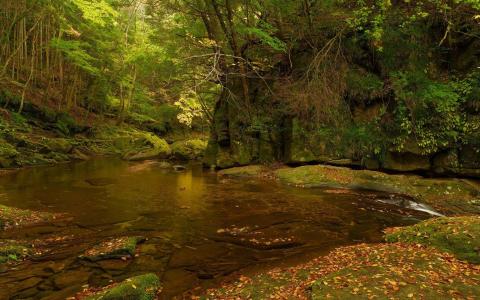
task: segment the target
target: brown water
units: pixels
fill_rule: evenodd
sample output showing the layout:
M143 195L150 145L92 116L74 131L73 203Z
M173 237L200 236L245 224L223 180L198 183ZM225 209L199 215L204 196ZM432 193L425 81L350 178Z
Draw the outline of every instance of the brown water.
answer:
M0 178L0 203L17 207L69 214L71 221L47 226L4 232L1 237L28 240L35 244L41 244L42 254L30 261L19 264L13 268L0 267L0 299L64 299L87 286L100 286L146 272L153 272L159 275L164 284L163 299L169 299L196 286L211 286L233 273L243 269L258 269L301 260L313 254L321 254L337 246L363 242L377 242L381 240L383 228L411 224L428 217L425 213L384 203L394 196L368 192L347 192L321 189L307 190L287 187L268 181L223 179L197 166L191 166L184 173L164 168L156 162L130 163L117 160L95 160L87 162L25 170ZM129 261L115 260L87 263L76 258L92 245L108 238L125 235L142 235L149 239L139 247L139 256Z

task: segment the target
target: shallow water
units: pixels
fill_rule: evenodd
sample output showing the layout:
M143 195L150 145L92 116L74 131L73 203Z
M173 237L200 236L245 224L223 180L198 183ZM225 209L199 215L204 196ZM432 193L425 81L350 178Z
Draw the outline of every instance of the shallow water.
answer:
M27 169L0 178L0 203L21 208L66 213L72 220L53 225L3 232L1 237L27 240L39 246L43 253L32 261L19 264L13 268L0 267L0 299L64 299L73 295L87 285L98 286L147 272L154 272L160 276L164 285L162 297L168 299L196 286L213 286L231 274L243 269L255 270L304 259L310 255L319 255L337 246L363 242L380 242L383 228L411 224L429 217L427 213L396 205L406 201L388 201L392 195L369 192L320 189L308 190L282 186L271 181L226 179L217 177L214 173L202 170L199 166L191 166L184 172L165 169L157 162L130 163L117 160L106 159L65 165ZM107 238L125 235L142 235L149 239L139 247L139 255L130 261L110 260L93 263L82 262L77 257L93 245Z

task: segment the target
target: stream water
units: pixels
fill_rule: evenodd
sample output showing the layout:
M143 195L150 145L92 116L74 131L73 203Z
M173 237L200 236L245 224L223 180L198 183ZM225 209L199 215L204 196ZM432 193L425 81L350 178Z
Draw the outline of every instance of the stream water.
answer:
M170 299L191 288L212 286L238 271L248 272L288 263L299 262L313 255L320 255L337 246L363 242L379 242L382 238L382 230L387 227L411 224L429 217L428 213L393 204L405 201L391 201L399 196L362 191L349 191L326 189L299 189L256 179L224 179L195 165L182 172L166 169L157 162L130 163L118 160L103 159L79 163L28 169L0 177L0 203L21 208L61 213L66 213L71 220L49 225L3 232L1 238L20 239L39 244L46 243L43 252L32 260L10 267L0 266L0 299L65 299L87 286L101 286L136 275L151 272L158 274L164 285L162 298ZM144 236L149 239L139 246L138 256L130 260L111 260L89 263L79 260L78 256L91 246L110 237L126 235Z

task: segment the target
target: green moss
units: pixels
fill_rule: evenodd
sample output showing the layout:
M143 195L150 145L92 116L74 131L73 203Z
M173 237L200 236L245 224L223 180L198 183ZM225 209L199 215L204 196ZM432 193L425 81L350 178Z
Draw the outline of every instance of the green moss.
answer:
M354 177L354 173L350 169L325 166L301 166L303 167L291 168L283 168L275 171L276 176L283 182L289 184L306 187L321 187L325 186L330 187L347 187L352 181Z
M126 280L114 286L96 294L85 298L88 300L117 300L121 299L142 300L152 300L156 299L157 292L161 288L161 284L159 278L153 273L137 276Z
M34 225L34 224L50 222L56 219L57 217L56 215L51 213L45 212L39 212L28 210L21 209L0 205L0 229L5 229L13 227Z
M80 258L85 259L92 261L96 261L106 259L113 259L127 257L133 257L138 243L142 242L146 239L142 237L122 237L118 238L114 238L103 242L86 251Z
M389 242L404 242L421 244L431 246L443 251L454 254L457 258L474 263L480 263L480 217L476 216L470 217L453 217L437 218L425 221L413 226L401 228L397 228L387 234L385 239Z
M265 167L260 165L249 165L251 166L238 167L227 169L222 170L217 173L221 176L242 177L255 177L260 175L267 170L266 169Z
M454 179L428 179L417 176L401 175L389 175L381 172L366 170L354 170L345 168L317 165L315 166L304 166L296 168L284 168L276 170L273 174L283 183L303 187L326 187L360 189L371 190L406 195L420 202L426 203L444 214L476 214L480 213L480 189L474 185L462 180Z
M198 139L191 139L193 140L180 141L176 142L171 145L172 153L176 158L184 160L192 160L201 159L203 156L208 144L206 141Z
M9 240L1 240L0 243L0 263L5 263L11 261L17 261L25 258L30 255L30 249L24 245L22 245L19 243L15 241Z
M69 153L73 148L72 143L67 139L59 138L55 138L57 139L44 139L43 144L50 150L54 152L63 153Z
M15 148L15 147L0 138L0 158L1 158L5 159L14 157L18 155L18 151Z
M238 280L227 284L218 289L209 290L204 294L205 299L410 299L442 299L475 297L480 292L480 288L477 283L480 278L480 270L474 266L460 262L450 255L431 248L418 245L404 244L362 244L339 248L326 255L299 265L283 269L278 268L250 277L241 276Z

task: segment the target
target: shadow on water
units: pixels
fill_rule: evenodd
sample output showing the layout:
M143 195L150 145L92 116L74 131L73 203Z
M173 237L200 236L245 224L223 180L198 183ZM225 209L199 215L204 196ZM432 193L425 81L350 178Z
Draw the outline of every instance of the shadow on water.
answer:
M430 216L426 213L397 205L405 202L392 200L392 196L370 192L320 189L306 190L283 186L267 181L222 179L198 166L191 166L186 172L176 172L156 162L130 163L117 160L94 160L88 162L24 170L0 178L0 203L21 208L66 213L72 218L71 222L1 233L3 238L23 239L40 246L42 253L30 261L19 264L12 268L0 267L0 299L64 299L83 289L84 285L100 286L135 275L150 272L158 274L164 283L163 298L169 299L195 286L210 286L240 269L257 270L269 266L300 261L310 255L323 253L337 246L361 242L379 242L382 238L382 230L387 227L411 224ZM93 245L110 236L141 235L148 238L147 242L139 246L138 256L131 260L107 260L89 264L76 258Z

